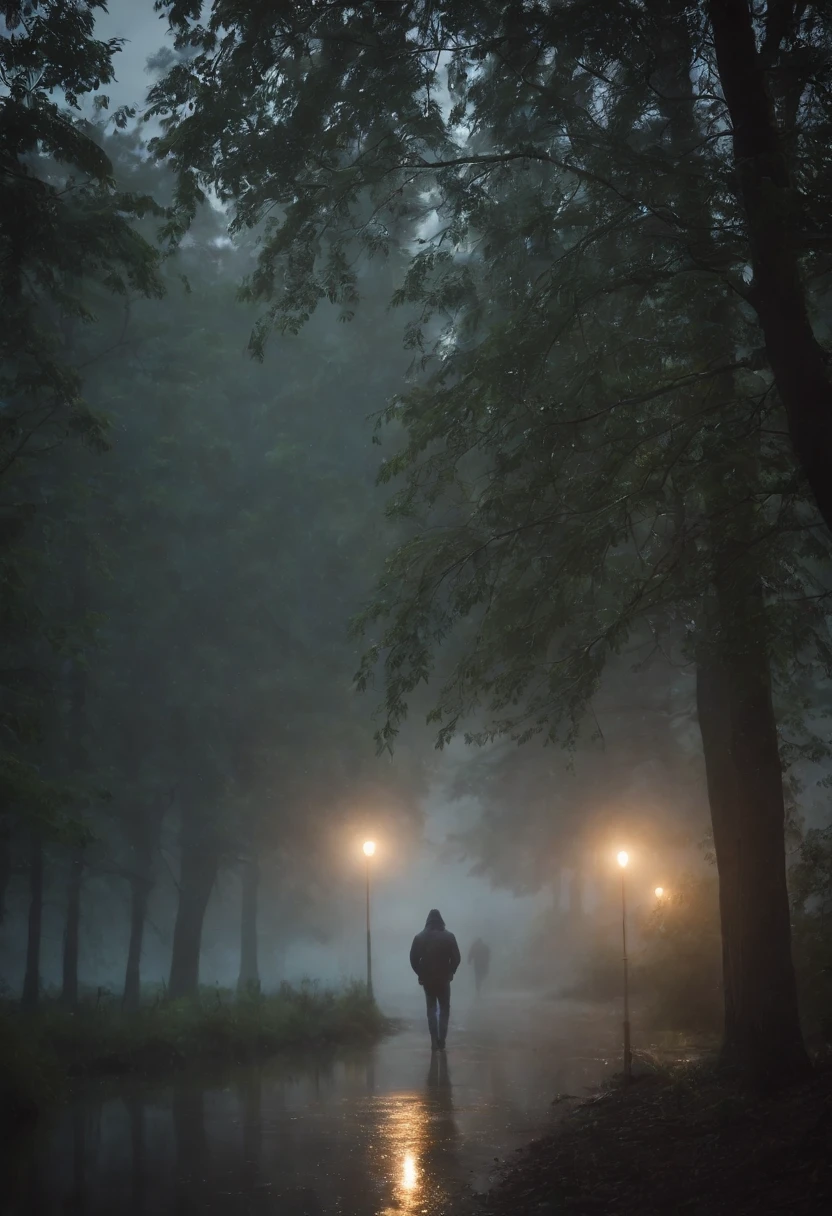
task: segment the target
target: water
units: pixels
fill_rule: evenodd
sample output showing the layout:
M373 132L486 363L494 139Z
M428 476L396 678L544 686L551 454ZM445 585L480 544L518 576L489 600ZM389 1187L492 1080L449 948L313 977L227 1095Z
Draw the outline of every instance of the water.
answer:
M238 1216L431 1216L465 1190L482 1191L506 1157L545 1127L556 1094L582 1095L618 1064L614 1025L573 1007L506 997L493 997L455 1014L447 1052L431 1056L421 1018L372 1049L269 1062L258 1067L192 1072L161 1082L130 1080L90 1085L60 1113L4 1180L7 1216L106 1216L188 1216L199 1213Z

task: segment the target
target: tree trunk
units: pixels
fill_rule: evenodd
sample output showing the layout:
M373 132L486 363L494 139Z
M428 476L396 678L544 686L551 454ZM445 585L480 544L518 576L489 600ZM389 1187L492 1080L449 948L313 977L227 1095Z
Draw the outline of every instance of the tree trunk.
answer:
M0 926L4 922L6 911L6 897L11 876L11 831L8 823L2 823L0 827Z
M134 1011L139 1008L141 1000L141 964L144 933L151 893L154 886L154 858L159 845L166 812L166 803L160 797L146 806L132 806L127 809L126 822L132 854L130 869L130 931L122 1003L125 1008ZM140 779L140 759L142 751L128 744L128 774L137 786Z
M74 848L70 861L70 869L67 893L66 915L63 946L62 985L61 999L63 1003L71 1008L78 1007L78 973L80 930L81 898L84 867L83 847Z
M258 911L259 864L255 856L244 867L242 877L241 937L240 968L238 982L238 993L259 989L260 981L258 963L257 923Z
M697 666L697 712L705 763L709 803L718 871L722 953L724 1014L723 1051L727 1059L734 1056L739 1034L735 1010L734 998L740 983L738 934L727 927L739 925L739 831L737 809L739 797L738 780L731 743L731 717L726 667L716 654L702 653Z
M285 963L287 947L285 941L279 939L271 943L271 953L277 978L282 983L285 978Z
M78 844L71 852L63 946L61 1002L74 1009L78 1003L78 976L80 933L81 899L85 862L83 845ZM81 661L75 661L71 666L69 674L69 718L67 740L67 770L80 775L88 770L88 758L85 743L87 688L87 670ZM85 549L76 553L71 616L76 623L82 621L87 610L88 598L86 556Z
M217 873L218 854L208 841L199 841L199 829L190 812L186 812L181 839L180 884L169 981L169 996L171 1000L194 997L198 994L201 941L204 917Z
M754 1082L775 1083L803 1075L809 1066L800 1031L791 950L789 908L786 887L782 777L771 695L764 602L754 561L756 524L750 508L731 500L734 539L727 543L721 534L712 537L716 590L697 664L697 700L719 877L725 1012L723 1056ZM690 70L695 57L683 6L676 0L648 0L656 38L657 68L653 82L667 126L667 138L678 163L694 154L702 133L696 120ZM725 333L725 358L734 357L735 314L725 294L717 297L711 319ZM684 209L695 221L692 232L709 233L714 222L707 203L684 197ZM715 37L727 11L744 7L748 18L747 0L710 0ZM738 454L750 488L759 482L752 445ZM762 287L757 266L759 233L750 235L755 263L755 289ZM707 503L708 514L716 520L727 503ZM750 155L738 140L735 126L735 159ZM722 78L729 109L738 101ZM724 385L727 397L735 392L730 372ZM719 472L714 469L714 496L719 497ZM725 57L717 46L720 71Z
M146 874L136 874L131 879L130 932L122 1004L127 1010L136 1011L140 1007L141 995L141 961L144 931L151 886L150 881Z
M763 597L758 582L740 599L735 582L732 588L719 587L719 621L698 659L697 696L719 877L725 1007L723 1059L755 1083L770 1087L802 1078L811 1070L800 1027L795 978L791 954L791 933L786 877L782 778L763 624Z
M43 896L43 849L39 833L32 831L29 872L30 896L26 964L22 996L22 1007L29 1012L38 1006L40 991L40 957L42 926Z
M746 220L753 276L750 301L759 318L772 371L787 417L793 446L825 522L832 530L832 382L824 350L813 333L797 251L794 191L771 100L767 91L764 64L757 47L748 0L710 0L709 5L719 74L732 125L734 158Z

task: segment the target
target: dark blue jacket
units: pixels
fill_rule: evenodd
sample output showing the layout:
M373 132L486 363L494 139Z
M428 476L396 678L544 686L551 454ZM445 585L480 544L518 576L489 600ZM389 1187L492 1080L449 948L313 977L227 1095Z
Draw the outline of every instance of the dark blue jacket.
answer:
M433 908L428 916L424 930L414 938L410 953L410 964L422 984L429 985L450 982L461 962L460 952L454 934L447 930L439 911Z

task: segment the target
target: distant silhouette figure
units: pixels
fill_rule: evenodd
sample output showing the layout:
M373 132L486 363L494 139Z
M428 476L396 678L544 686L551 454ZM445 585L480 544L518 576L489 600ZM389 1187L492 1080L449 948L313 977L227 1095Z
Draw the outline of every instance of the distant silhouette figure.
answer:
M469 965L473 962L474 969L475 983L477 994L481 992L481 987L488 973L490 964L490 948L481 938L477 938L470 948L468 958Z
M428 1025L430 1033L432 1050L444 1051L450 1014L450 984L461 961L461 957L455 936L447 929L437 908L429 912L424 930L414 938L410 953L410 964L425 992Z

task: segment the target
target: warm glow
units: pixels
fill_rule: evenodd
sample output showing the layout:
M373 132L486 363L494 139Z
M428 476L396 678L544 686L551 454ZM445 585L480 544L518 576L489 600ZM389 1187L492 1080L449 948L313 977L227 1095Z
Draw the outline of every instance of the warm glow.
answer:
M658 899L662 898L664 894L664 888L660 886L655 888L655 894Z
M620 851L617 855L617 860L620 867L624 868L628 865L629 859L629 854L625 851Z
M435 1113L430 1097L426 1099L414 1094L383 1105L384 1118L379 1125L380 1136L374 1142L371 1156L375 1158L374 1175L392 1185L391 1205L372 1209L381 1216L413 1216L426 1209L426 1187L430 1183L425 1166L425 1157L440 1130L432 1126L432 1118Z
M408 1152L404 1155L402 1174L402 1188L409 1191L415 1189L418 1183L418 1172L414 1155L412 1152Z
M376 849L376 845L374 841L366 841L363 846L363 852L368 858L373 856Z

